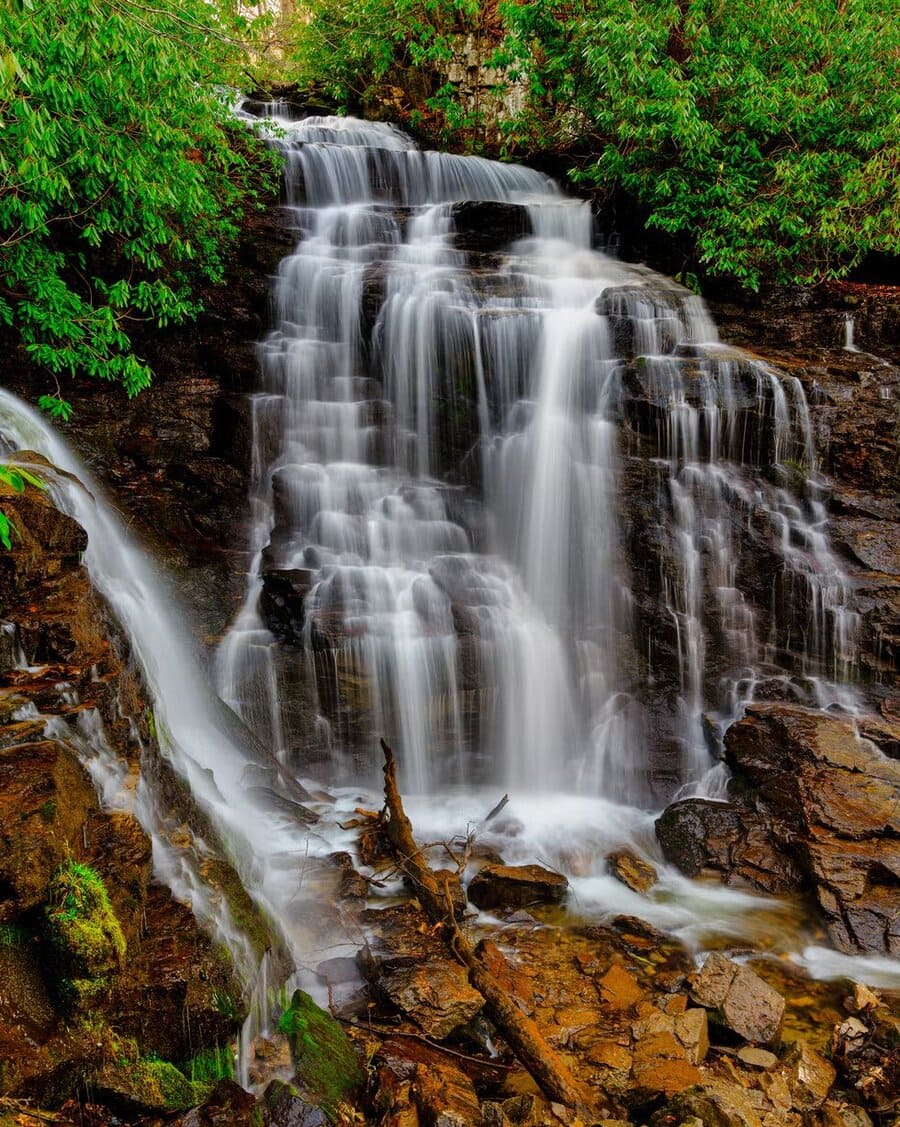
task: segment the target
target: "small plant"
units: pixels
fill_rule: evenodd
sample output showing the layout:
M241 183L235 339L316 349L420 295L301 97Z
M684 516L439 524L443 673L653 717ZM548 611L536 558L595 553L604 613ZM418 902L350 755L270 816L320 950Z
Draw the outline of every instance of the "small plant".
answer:
M234 1054L231 1046L225 1045L203 1050L190 1060L185 1068L185 1072L193 1085L196 1102L203 1102L213 1087L222 1079L235 1080Z
M95 996L108 986L109 978L121 969L126 955L126 941L111 906L103 880L92 867L68 858L58 867L50 881L46 919L50 942L58 952L64 974L60 981L61 993L74 1005Z
M23 493L27 483L39 489L45 488L43 482L33 474L23 468L0 464L0 481L12 488L17 493ZM6 513L0 511L0 542L9 551L12 546L12 534L19 535L14 525Z

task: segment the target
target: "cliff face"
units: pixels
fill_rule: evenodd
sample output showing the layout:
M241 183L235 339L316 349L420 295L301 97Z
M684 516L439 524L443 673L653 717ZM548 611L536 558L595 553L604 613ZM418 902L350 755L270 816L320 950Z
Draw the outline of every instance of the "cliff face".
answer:
M900 369L896 366L900 339L900 287L840 282L817 290L777 290L758 297L711 296L710 307L723 336L800 379L806 393L821 469L827 480L830 537L855 585L863 632L861 660L864 677L874 682L873 693L886 699L884 707L895 709L900 665L900 467Z

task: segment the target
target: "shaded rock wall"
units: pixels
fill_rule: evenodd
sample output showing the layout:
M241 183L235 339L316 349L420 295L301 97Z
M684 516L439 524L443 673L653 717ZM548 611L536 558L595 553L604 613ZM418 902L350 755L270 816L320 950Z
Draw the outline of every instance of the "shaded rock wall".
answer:
M136 351L154 370L154 382L149 389L130 401L118 386L83 379L64 391L75 407L75 416L61 429L104 482L133 526L174 574L205 635L218 636L228 622L240 596L245 565L247 486L249 463L249 408L246 394L258 379L255 345L267 326L270 277L295 241L274 201L267 212L247 214L223 284L206 288L200 296L206 308L196 322L160 330L137 326L132 333ZM28 366L23 356L11 347L3 384L32 402L47 388L40 373Z

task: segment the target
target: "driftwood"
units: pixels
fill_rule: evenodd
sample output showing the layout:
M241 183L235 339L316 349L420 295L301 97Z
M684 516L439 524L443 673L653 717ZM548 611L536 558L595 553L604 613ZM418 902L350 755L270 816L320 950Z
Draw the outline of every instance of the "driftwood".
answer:
M484 998L486 1013L519 1060L549 1099L591 1116L597 1112L596 1102L559 1055L547 1042L534 1021L523 1012L479 959L470 941L454 918L452 884L460 879L446 870L435 871L430 868L414 838L411 824L405 812L397 784L395 760L391 748L382 739L381 744L385 759L384 769L386 810L388 817L383 826L384 832L423 909L433 924L439 926L448 949L467 970L470 983Z

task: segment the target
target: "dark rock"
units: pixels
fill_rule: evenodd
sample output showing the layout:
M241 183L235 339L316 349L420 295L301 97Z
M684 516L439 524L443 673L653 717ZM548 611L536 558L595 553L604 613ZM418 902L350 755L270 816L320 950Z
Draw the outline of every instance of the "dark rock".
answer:
M305 618L304 611L304 601L314 581L314 572L308 569L297 569L277 570L271 569L263 572L263 588L259 606L260 612L268 628L281 640L293 646L302 647Z
M531 234L531 225L525 205L491 201L465 201L452 205L452 212L455 230L454 245L463 250L479 252L498 252L503 250L512 242Z
M256 1098L231 1080L220 1080L201 1106L192 1109L184 1116L175 1121L172 1127L263 1127L263 1115Z
M338 898L342 900L365 900L369 892L369 886L366 880L354 867L351 855L345 851L329 854L328 863L340 870L340 874L337 892Z
M469 882L467 892L469 900L479 908L487 910L495 908L521 908L540 903L559 903L564 899L568 889L568 880L561 874L552 872L538 865L514 866L486 865Z
M263 1121L266 1127L328 1127L330 1120L322 1109L312 1106L303 1100L299 1092L291 1085L276 1079L270 1082L263 1095Z
M795 891L804 886L804 873L789 852L784 851L758 817L734 804L695 798L672 803L656 822L655 831L665 857L687 875L694 877L710 871L720 874L728 884L748 884L771 893Z

